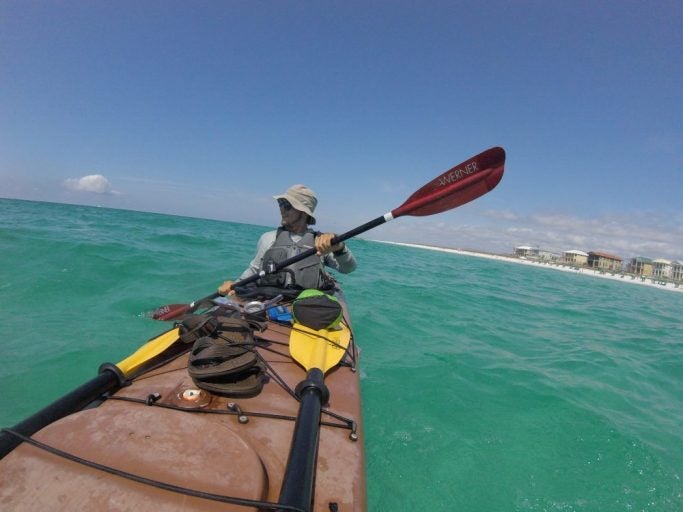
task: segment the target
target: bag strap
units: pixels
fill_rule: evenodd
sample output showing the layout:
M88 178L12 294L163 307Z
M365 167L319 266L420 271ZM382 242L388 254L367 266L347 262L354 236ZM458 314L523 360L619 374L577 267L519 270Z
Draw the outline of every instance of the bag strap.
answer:
M216 330L218 322L213 316L207 315L196 315L185 318L179 325L180 335L181 342L189 344L192 343L203 337L212 335Z
M193 347L188 364L188 371L191 377L202 380L210 378L214 379L221 378L240 373L255 365L257 361L257 357L255 353L237 344L223 343L211 337L205 337L198 340Z

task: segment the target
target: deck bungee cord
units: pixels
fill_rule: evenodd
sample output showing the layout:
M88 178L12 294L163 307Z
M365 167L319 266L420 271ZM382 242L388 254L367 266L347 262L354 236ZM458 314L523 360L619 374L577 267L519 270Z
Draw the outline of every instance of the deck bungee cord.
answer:
M187 408L172 404L162 403L157 402L162 397L157 394L151 394L145 399L131 397L115 396L104 398L104 400L115 400L150 406L160 407L166 409L189 413L200 414L210 414L243 417L246 421L240 418L239 423L247 423L248 417L273 419L287 421L296 421L296 416L246 410L242 409L237 402L228 402L225 409L215 409ZM336 428L350 430L349 438L354 441L358 440L356 430L357 422L327 409L323 409L323 413L339 421L338 423L326 421L321 421L320 425Z
M25 443L51 454L90 468L152 487L188 496L224 503L245 507L255 507L259 509L268 510L300 512L307 512L303 508L264 501L253 500L249 499L204 492L159 481L91 461L38 441L28 436L23 435L11 429L2 428L0 432L12 436Z

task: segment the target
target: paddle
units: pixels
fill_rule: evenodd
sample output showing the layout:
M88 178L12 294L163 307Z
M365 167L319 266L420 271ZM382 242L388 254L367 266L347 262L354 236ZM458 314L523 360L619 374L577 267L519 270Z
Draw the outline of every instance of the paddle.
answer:
M493 189L500 181L504 172L505 152L502 147L493 147L467 160L443 173L412 194L402 205L388 213L336 237L332 241L333 245L344 241L403 215L425 216L443 212L465 204L483 195ZM219 296L218 291L208 296L188 304L173 304L162 306L153 312L152 318L159 320L172 320L195 310L203 303L209 302ZM263 270L256 274L234 283L234 287L241 287L257 280L269 273L273 273L312 255L317 251L313 248L277 264L267 272Z
M153 361L174 345L179 338L179 328L174 328L150 340L128 357L117 364L105 363L100 367L98 376L85 383L11 428L14 431L25 436L31 436L44 427L55 421L81 409L105 393L114 391L122 386L146 363ZM0 460L22 442L19 438L6 432L0 432ZM170 356L175 357L178 353L176 349Z
M300 399L300 404L278 504L292 506L309 512L313 498L315 471L320 429L320 419L322 406L329 400L329 392L324 383L324 375L328 370L337 365L346 352L351 336L347 326L342 326L337 330L315 330L295 323L290 334L290 355L307 370L307 378L296 387L296 394Z

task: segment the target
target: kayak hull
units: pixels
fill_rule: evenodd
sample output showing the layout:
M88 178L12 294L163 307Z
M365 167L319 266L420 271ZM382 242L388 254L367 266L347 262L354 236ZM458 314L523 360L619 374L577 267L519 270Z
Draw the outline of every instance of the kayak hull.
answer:
M265 331L259 333L258 351L268 366L269 377L260 394L251 398L222 397L197 388L187 371L188 353L156 369L140 376L95 407L80 410L48 425L31 437L37 441L69 455L69 459L26 443L21 444L0 461L0 502L5 510L166 510L171 511L268 509L263 503L277 503L285 472L299 404L291 392L306 376L306 371L291 358L288 351L289 327L269 322ZM324 382L330 392L329 403L323 408L316 465L313 510L358 510L366 510L365 479L359 377L351 354L356 352L354 344L343 364L328 371ZM86 466L75 458L92 463Z

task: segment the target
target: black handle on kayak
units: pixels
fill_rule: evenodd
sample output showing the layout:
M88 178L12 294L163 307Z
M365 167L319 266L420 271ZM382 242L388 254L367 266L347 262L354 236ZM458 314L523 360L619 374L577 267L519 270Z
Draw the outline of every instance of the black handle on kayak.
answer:
M301 401L282 485L278 504L292 506L307 512L311 510L314 493L314 484L316 469L316 462L320 433L320 421L322 405L329 397L329 393L323 381L324 375L320 369L314 368L308 372L306 380L299 384L297 390Z

